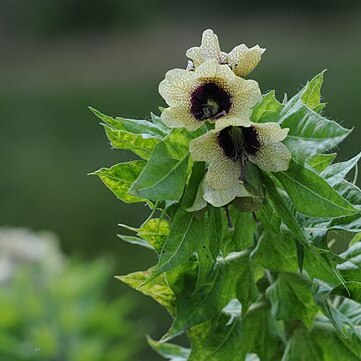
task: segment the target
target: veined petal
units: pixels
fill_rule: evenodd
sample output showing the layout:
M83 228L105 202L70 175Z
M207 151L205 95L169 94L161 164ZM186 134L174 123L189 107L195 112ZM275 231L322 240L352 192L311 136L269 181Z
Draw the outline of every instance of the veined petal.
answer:
M217 132L211 130L205 134L200 136L196 138L191 141L189 146L191 157L192 155L193 160L198 161L206 161L210 162L214 161L218 159L218 153L221 151L217 142Z
M256 151L251 154L248 154L249 160L257 165L262 169L266 171L284 171L288 169L291 155L288 149L282 142L287 136L289 129L287 128L282 129L278 123L270 122L268 123L255 123L250 126L254 129L257 140L259 144Z
M257 45L251 48L249 48L244 44L237 46L229 53L221 51L218 38L211 29L208 29L203 32L201 44L199 47L191 47L186 53L187 57L193 61L195 68L199 67L203 63L214 58L219 64L227 64L237 76L243 77L252 72L261 59L261 56L266 49L261 48Z
M286 138L289 131L289 128L281 128L281 127L278 123L272 122L268 122L270 123L253 123L252 125L257 131L259 139L262 142L271 142L282 141Z
M209 165L208 170L206 177L206 181L209 186L213 188L220 189L225 189L237 186L243 182L240 180L241 166L242 166L240 162L232 160L226 157L220 149L219 149L217 153L217 158L212 161Z
M206 184L205 186L203 199L215 207L221 207L231 202L237 197L250 197L252 196L247 190L243 184L238 184L237 186L225 189L217 189L213 188Z
M287 147L283 143L279 142L270 142L268 143L264 143L259 150L255 155L249 155L249 159L254 163L264 170L273 172L284 171L288 169L291 155Z
M195 67L197 67L206 61L212 59L216 59L219 63L221 60L221 53L218 38L211 29L208 29L203 32L202 36L201 47L193 47L186 51L186 56L193 61Z
M189 98L192 91L196 87L197 81L194 73L183 69L174 69L167 72L163 81L159 85L159 93L165 100L169 106L178 106L189 107Z
M227 59L229 64L236 75L243 77L251 73L258 64L261 59L261 55L263 54L266 49L261 48L257 45L249 49L244 43L240 45L235 47L228 55Z
M225 189L235 187L242 183L240 180L241 164L226 157L217 140L218 132L212 130L207 133L195 139L190 142L190 152L194 161L205 161L209 162L209 165L205 180L206 184L212 188L219 189Z
M216 121L215 124L215 131L219 131L229 126L235 126L250 127L252 124L248 117L230 116L224 116Z
M168 127L173 128L185 128L190 131L196 130L201 127L204 123L196 121L190 113L187 108L180 106L175 106L173 107L169 107L164 109L161 115L161 119Z
M242 78L238 77L234 77L231 87L233 91L233 106L232 110L234 114L242 118L248 119L251 113L251 109L261 98L261 92L259 86L257 82L253 80L246 80Z

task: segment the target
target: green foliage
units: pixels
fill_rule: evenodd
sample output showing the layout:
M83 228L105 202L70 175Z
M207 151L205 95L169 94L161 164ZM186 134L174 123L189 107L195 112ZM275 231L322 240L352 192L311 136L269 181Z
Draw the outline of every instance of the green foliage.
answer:
M143 159L144 167L132 184L121 185L127 173L120 174L118 182L103 181L116 195L120 186L132 196L144 199L151 209L150 218L139 228L124 226L138 235L120 237L126 241L156 250L157 264L149 270L118 277L121 281L153 298L167 309L174 319L168 332L158 342L148 338L149 345L163 357L175 361L253 361L361 360L360 312L361 306L361 255L360 237L356 237L348 250L338 255L334 253L329 232L339 230L355 233L361 232L361 191L354 183L346 178L356 167L360 154L348 161L333 163L337 153L329 153L351 132L323 115L325 104L321 102L321 88L324 76L324 71L307 83L303 89L288 101L278 102L274 91L267 93L252 109L251 120L256 123L276 122L290 131L284 143L293 155L289 168L281 172L261 172L255 166L246 168L245 186L258 194L260 201L256 212L246 212L240 205L244 199L239 198L222 208L213 207L202 198L208 164L193 161L189 154L189 141L207 131L203 126L198 132L189 132L184 129L167 129L158 116L148 121L134 121L134 129L123 118L110 118L95 112L108 126L118 131L146 135L157 143L152 147L144 147L140 153L137 144L127 147ZM168 342L184 332L192 343L189 349ZM109 170L99 170L96 175L108 174ZM126 197L124 192L118 198Z
M139 350L139 334L136 327L127 318L132 309L129 297L124 296L115 301L111 301L104 296L106 285L111 278L112 268L107 260L99 260L84 264L74 260L64 260L58 263L57 252L47 252L42 259L32 259L32 253L38 258L46 246L48 240L39 246L32 243L30 237L20 244L15 237L10 237L11 246L2 248L2 266L7 263L16 265L5 280L5 272L1 278L0 309L0 359L15 361L45 361L52 360L75 361L87 360L94 361L124 361L132 359ZM15 249L17 253L11 254L9 249Z

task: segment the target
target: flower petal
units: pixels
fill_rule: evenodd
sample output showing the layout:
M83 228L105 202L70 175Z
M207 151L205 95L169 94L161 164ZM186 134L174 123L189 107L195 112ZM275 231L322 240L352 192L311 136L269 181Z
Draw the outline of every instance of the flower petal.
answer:
M256 128L258 135L259 138L261 142L269 142L282 141L286 138L289 131L289 128L281 128L279 124L274 122L269 122L267 123L253 123L252 126Z
M237 186L225 189L217 189L213 188L206 184L205 186L203 198L214 207L221 207L229 203L237 197L248 197L252 196L247 190L243 184L238 184Z
M210 162L219 158L217 154L221 151L217 142L217 133L211 130L205 134L198 137L192 140L189 145L192 158L196 161L206 161Z
M212 59L216 59L219 63L221 60L221 53L218 38L211 29L208 29L203 32L202 36L201 47L193 47L186 51L186 56L193 61L195 67L197 67L206 61Z
M174 69L167 72L163 81L159 85L159 93L165 100L169 106L178 106L189 107L189 99L190 95L197 83L196 78L194 72L189 71L182 69Z
M265 171L277 172L280 171L285 171L288 169L291 155L287 147L283 143L279 142L271 142L263 144L258 152L254 155L249 155L249 159L258 166Z
M248 119L251 113L251 109L261 98L261 92L259 86L257 82L253 80L246 80L242 78L235 76L231 85L233 100L232 112L236 115L244 119Z
M238 186L238 185L243 183L239 180L241 169L241 164L226 157L219 145L217 140L218 132L212 130L207 133L195 139L190 142L190 152L194 161L205 161L209 162L208 171L206 177L206 184L211 187L217 189L225 189Z
M196 120L191 114L186 107L178 106L173 107L165 108L161 115L161 119L168 127L173 128L185 128L190 131L194 131L201 127L203 123Z
M228 62L235 74L241 77L245 76L252 72L257 65L261 59L261 55L263 54L266 49L261 48L257 45L249 49L246 45L242 44L243 45L236 46L228 55Z

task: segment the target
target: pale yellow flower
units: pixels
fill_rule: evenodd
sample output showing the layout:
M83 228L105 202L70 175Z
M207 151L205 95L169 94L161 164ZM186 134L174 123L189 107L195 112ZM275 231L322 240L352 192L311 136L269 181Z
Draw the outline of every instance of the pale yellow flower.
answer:
M204 179L203 192L203 199L209 203L217 207L227 204L237 197L252 197L244 185L244 177L245 169L248 161L252 162L265 171L275 172L288 170L291 155L288 149L281 141L285 139L289 129L283 129L276 123L253 123L249 126L229 126L218 131L212 130L205 134L191 141L190 146L190 152L194 161L204 161L208 162L208 170Z
M206 121L215 122L217 129L230 125L241 123L246 126L250 123L249 118L251 107L256 104L261 97L261 93L257 82L253 80L246 80L235 75L228 65L222 65L213 59L203 63L193 71L182 69L174 69L167 72L165 78L159 85L159 92L169 106L162 112L161 119L168 126L172 128L179 128L184 127L190 131L198 129Z
M217 35L210 29L208 29L203 32L201 45L198 47L191 47L186 53L187 57L191 59L195 68L199 66L203 63L214 58L219 64L228 64L237 76L244 77L253 71L261 59L262 55L266 49L261 48L257 45L249 49L245 44L238 45L228 54L221 51Z

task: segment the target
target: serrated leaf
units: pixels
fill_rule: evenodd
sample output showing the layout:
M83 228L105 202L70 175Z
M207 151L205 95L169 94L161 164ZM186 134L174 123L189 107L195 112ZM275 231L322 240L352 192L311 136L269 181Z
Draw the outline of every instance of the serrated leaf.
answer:
M138 237L125 235L118 234L117 236L124 241L131 244L138 245L151 250L155 251L155 248L146 241L145 240Z
M245 315L243 320L239 319L234 320L231 325L227 325L229 320L227 316L223 314L211 322L205 323L194 328L189 333L192 344L192 350L188 361L245 361L248 354L256 354L261 361L277 360L281 358L282 350L282 341L280 335L280 329L265 304L255 304L253 308Z
M224 219L224 215L222 213L223 209L213 207L209 207L208 211L206 215L206 237L208 240L209 248L212 254L214 260L216 260L220 252L223 248L225 235L227 232L227 227Z
M175 298L174 294L172 290L168 285L163 274L155 278L151 281L145 284L145 282L149 277L152 271L150 268L150 270L131 273L127 275L121 276L116 276L116 278L124 283L146 295L151 297L161 305L167 309L172 315L175 313Z
M142 226L138 229L138 233L141 238L145 240L158 252L162 250L165 240L169 234L170 229L170 225L168 221L164 219L156 218L152 218L143 223Z
M337 154L335 153L331 153L327 154L316 154L310 157L305 162L319 173L323 172L333 161L335 158Z
M154 150L156 146L160 141L158 138L148 137L141 135L132 133L125 131L112 128L108 126L104 125L105 132L113 148L120 149L129 150L146 160L149 159Z
M155 267L153 277L169 270L188 260L204 243L205 237L205 215L187 212L186 209L192 204L197 192L197 188L204 174L204 164L196 162L193 166L191 175L188 186L172 221L169 234L162 249L158 263Z
M282 184L292 201L298 211L308 216L323 217L334 217L345 216L353 214L357 211L349 202L338 194L325 180L315 173L292 161L288 170L284 172L273 173Z
M254 245L254 235L256 228L256 224L252 214L251 213L243 212L242 213L238 212L237 213L233 212L236 214L235 220L233 220L234 224L234 230L231 241L227 246L227 253L230 252L243 250L250 247Z
M337 265L337 268L347 281L357 281L361 282L361 242L358 242L350 246L351 247L340 255L341 258L345 261Z
M105 115L95 109L90 107L90 110L103 122L106 134L112 146L117 149L123 149L130 150L144 159L149 159L155 147L167 134L163 129L150 121L121 118L120 117L116 118Z
M145 161L139 160L129 162L125 163L120 163L115 165L110 168L102 168L91 174L97 175L109 189L113 192L116 197L126 203L144 202L146 200L140 197L128 194L128 191L143 169L146 163Z
M272 305L272 314L279 320L290 321L298 320L303 322L309 329L312 325L314 317L319 310L312 297L311 290L311 284L296 273L281 273L273 284L267 289L266 294Z
M344 180L344 179L347 175L357 164L361 157L361 151L360 153L351 159L347 161L334 164L330 166L321 173L321 176L325 178L329 184L334 185L338 184L339 183Z
M353 361L359 361L361 358L361 349L360 345L361 339L355 342L324 329L320 328L315 328L311 333L311 337L313 341L321 352L322 356L321 361L338 361L342 360Z
M251 256L253 260L261 265L265 268L275 272L297 272L297 262L296 249L293 240L280 233L273 233L268 231L264 231L259 240L256 247L253 251Z
M256 123L271 122L275 122L279 120L279 116L282 109L283 109L284 105L282 104L276 99L274 90L273 90L262 96L262 99L253 107L251 116L251 120Z
M351 131L344 128L335 122L328 119L317 113L324 108L324 104L320 103L320 90L323 79L323 72L315 77L297 94L287 102L281 112L279 121L283 128L290 128L288 136L284 142L291 152L293 159L303 164L306 159L315 154L324 152L337 146Z
M309 107L310 109L320 111L325 107L326 103L321 103L321 90L324 78L325 69L319 74L315 76L312 80L308 81L306 85L301 92L301 99L302 103Z
M281 361L325 361L318 347L314 342L308 330L302 327L298 327L293 333L291 338L288 340L285 352L283 356Z
M333 288L330 293L332 295L339 295L345 297L346 297L357 302L361 303L361 282L355 281L349 281L344 284L340 284Z
M170 135L157 145L150 159L140 175L131 188L129 192L134 195L152 200L173 200L177 201L181 198L186 181L189 155L189 150L188 146L191 136L185 130L175 129L170 134Z
M188 358L190 354L190 349L185 348L174 344L163 342L157 342L152 339L149 337L147 337L147 341L151 348L155 351L161 356L171 361L187 361Z
M95 115L107 125L112 128L119 130L126 131L130 133L137 134L142 134L149 137L153 137L161 139L165 137L168 133L167 129L164 125L160 126L155 122L156 116L151 113L153 122L146 120L141 120L129 119L121 117L114 117L108 116L91 107L88 108L93 112L94 116Z
M240 261L238 260L226 264L222 264L215 268L209 276L206 283L200 289L195 291L196 287L197 277L191 277L190 273L181 274L175 269L172 274L167 273L169 284L180 283L184 286L177 292L175 291L177 298L177 314L172 326L166 335L165 340L172 338L180 334L186 330L194 326L210 319L219 313L228 303L232 299L236 297L236 287L240 276L239 271Z
M341 180L339 183L335 184L334 189L344 198L356 208L360 210L361 210L361 191L356 185L349 182L345 180Z
M297 240L303 244L307 249L315 248L310 242L308 237L298 223L295 217L289 207L283 199L279 193L272 180L267 176L263 173L262 179L267 191L267 193L276 211L284 223Z

